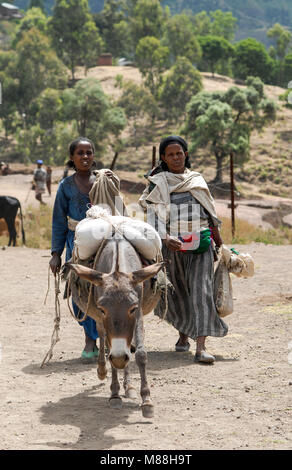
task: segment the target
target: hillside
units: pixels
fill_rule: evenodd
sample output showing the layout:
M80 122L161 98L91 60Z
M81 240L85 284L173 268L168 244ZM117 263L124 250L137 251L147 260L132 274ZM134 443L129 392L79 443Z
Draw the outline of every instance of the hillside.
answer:
M208 12L219 9L223 11L231 11L234 17L238 19L238 27L235 40L239 40L248 37L253 37L269 45L270 43L266 35L266 31L276 22L288 27L292 28L292 4L290 0L278 0L276 3L275 0L250 0L246 2L239 0L162 0L161 3L164 7L168 6L172 14L181 13L184 9L195 14L204 10ZM104 4L104 0L89 0L90 7L93 13L101 11ZM20 8L25 10L29 4L29 0L16 0L14 3ZM54 4L54 0L44 0L45 8L49 14Z
M161 4L169 6L172 14L179 13L183 10L188 10L194 13L204 10L208 12L219 9L223 11L231 11L234 17L238 19L238 29L236 35L236 40L242 39L248 37L253 37L267 44L269 43L266 36L266 32L274 23L278 22L288 27L292 27L292 3L288 0L279 0L276 2L273 0L250 0L247 2L240 0L198 0L194 2L193 0L163 0Z
M243 195L257 197L266 194L284 197L292 197L292 160L290 154L290 150L292 139L292 110L285 107L278 97L284 92L282 88L265 85L265 91L267 96L275 100L278 106L277 120L261 134L253 133L251 140L250 158L243 168L235 166L235 172L237 184L237 188ZM136 171L142 179L144 172L151 166L152 146L158 146L160 135L170 132L178 132L177 128L165 128L160 126L156 130L156 141L152 141L137 150L127 147L119 156L116 169L123 170ZM131 67L94 67L89 70L87 76L99 78L105 93L117 98L120 92L115 86L115 76L121 73L126 81L130 79L137 82L141 82L141 76L138 69ZM199 152L196 156L192 158L194 166L205 175L208 182L215 176L215 158L204 150ZM206 91L225 90L234 85L239 86L234 80L228 77L216 75L213 79L209 73L202 73L203 79L203 86ZM83 69L79 68L78 78L84 78ZM228 165L225 172L225 180L229 179ZM108 161L103 162L109 164L113 156L109 154ZM127 129L123 137L127 137Z

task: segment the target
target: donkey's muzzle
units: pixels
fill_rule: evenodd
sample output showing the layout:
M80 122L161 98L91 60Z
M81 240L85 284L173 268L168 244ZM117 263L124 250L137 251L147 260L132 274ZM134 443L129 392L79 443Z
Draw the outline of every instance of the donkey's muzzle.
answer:
M129 354L126 353L121 356L114 356L113 354L109 354L109 358L110 362L114 368L119 369L124 369L127 365L130 360L130 358Z

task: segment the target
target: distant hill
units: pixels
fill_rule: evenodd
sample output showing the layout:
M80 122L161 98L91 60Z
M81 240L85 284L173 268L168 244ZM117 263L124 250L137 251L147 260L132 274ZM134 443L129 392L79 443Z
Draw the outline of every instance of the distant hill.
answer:
M89 0L89 4L91 8L92 12L97 12L102 10L104 4L104 0ZM30 0L16 0L9 2L12 3L18 7L23 10L26 10L30 2ZM44 0L44 3L47 13L51 13L51 11L56 1L52 0Z
M238 19L238 28L235 39L238 40L248 37L253 37L269 45L269 41L266 36L266 32L271 26L277 22L289 28L292 28L292 4L291 0L247 0L249 1L238 0L163 0L162 5L168 5L172 14L179 13L184 10L188 10L194 13L204 10L208 12L220 9L223 11L231 11L234 17Z
M162 6L168 5L172 14L180 13L184 10L197 13L203 10L209 12L218 9L225 11L231 11L234 17L238 18L238 27L235 40L239 40L248 37L254 37L267 45L271 44L266 36L266 32L273 24L277 22L292 29L292 0L224 0L162 0ZM89 2L92 12L98 12L102 10L104 4L104 0L89 0ZM14 0L14 4L20 8L25 10L29 4L29 0ZM54 4L54 0L45 0L45 6L49 14Z

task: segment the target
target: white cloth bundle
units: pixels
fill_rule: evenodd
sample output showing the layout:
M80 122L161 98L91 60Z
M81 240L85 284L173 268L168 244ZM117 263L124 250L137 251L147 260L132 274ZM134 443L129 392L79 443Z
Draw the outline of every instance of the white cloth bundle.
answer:
M242 253L236 254L231 251L226 245L222 245L222 255L224 259L229 272L239 277L252 277L254 274L254 263L253 259L250 255L246 253Z
M86 218L79 222L76 227L75 234L74 247L77 251L78 257L82 260L88 259L96 253L103 239L110 237L114 229L132 243L136 250L145 258L149 260L155 259L159 255L162 245L160 237L157 231L149 224L143 221L123 216L112 216L108 210L98 206L92 206L86 213Z

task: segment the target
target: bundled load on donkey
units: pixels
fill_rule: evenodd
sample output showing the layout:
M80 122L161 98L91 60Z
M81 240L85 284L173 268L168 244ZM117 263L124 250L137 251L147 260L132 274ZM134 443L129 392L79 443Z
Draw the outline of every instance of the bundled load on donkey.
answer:
M115 216L111 215L109 210L97 205L90 207L86 214L86 218L80 221L76 226L75 231L74 248L73 252L72 263L89 268L94 269L107 241L114 239L118 241L123 239L128 241L136 251L145 266L162 260L161 253L161 239L157 231L149 224L143 221L119 215ZM72 282L78 287L78 291L72 293L74 302L80 305L80 310L90 315L90 313L95 315L99 313L95 301L91 297L91 285L85 280L79 279L77 275L71 272L67 289L69 294L69 289L72 290ZM162 274L160 278L160 289L157 290L157 283L152 282L152 289L149 295L143 297L143 301L142 308L144 313L150 312L156 304L160 296L160 290L164 288L167 281ZM65 268L63 277L67 277ZM85 320L83 316L79 321Z
M80 260L86 260L93 256L97 251L103 239L110 238L115 231L131 242L134 247L141 256L147 260L154 260L159 256L162 246L161 239L157 231L149 224L143 221L128 217L111 215L110 211L97 205L91 207L86 214L86 218L79 222L76 227L75 232L74 249L75 253Z

